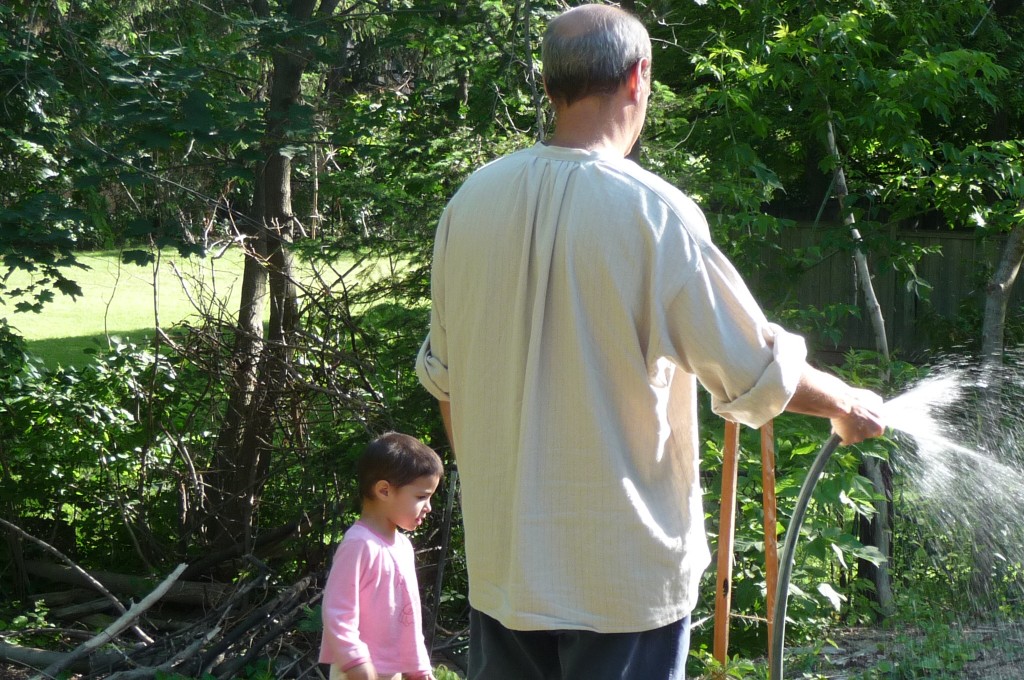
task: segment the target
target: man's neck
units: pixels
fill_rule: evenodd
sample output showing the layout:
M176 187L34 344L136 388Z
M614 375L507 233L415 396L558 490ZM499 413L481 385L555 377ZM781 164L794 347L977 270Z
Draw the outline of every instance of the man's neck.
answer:
M605 137L574 134L562 134L556 129L555 133L544 143L548 145L589 151L604 152L618 156L625 156L620 145L615 140Z
M638 126L629 109L614 99L592 96L567 106L559 107L557 111L555 130L547 142L549 145L593 151L604 151L623 157L628 154L636 139Z

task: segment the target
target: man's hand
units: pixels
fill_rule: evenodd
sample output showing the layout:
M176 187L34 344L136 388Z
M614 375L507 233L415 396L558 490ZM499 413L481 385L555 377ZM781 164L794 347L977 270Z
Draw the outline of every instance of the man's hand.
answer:
M879 436L884 433L885 423L883 415L883 401L880 396L869 390L850 388L850 396L852 400L849 413L831 418L833 432L839 435L843 445L855 444L870 438Z
M787 411L809 415L829 418L834 432L839 435L843 445L855 444L884 433L883 401L880 396L868 390L853 387L834 376L806 366L796 391L786 408Z

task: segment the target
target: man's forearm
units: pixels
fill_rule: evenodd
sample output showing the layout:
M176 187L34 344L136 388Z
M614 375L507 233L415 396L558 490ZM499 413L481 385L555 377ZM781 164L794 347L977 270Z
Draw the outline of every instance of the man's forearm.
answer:
M837 377L807 366L795 393L786 408L787 411L830 419L833 431L840 435L843 444L853 444L882 434L885 428L882 398L871 391L852 387Z
M855 400L854 389L838 378L807 365L796 391L785 409L790 412L833 419L851 414Z
M449 445L454 454L454 444L452 432L451 417L451 406L450 401L439 401L439 407Z

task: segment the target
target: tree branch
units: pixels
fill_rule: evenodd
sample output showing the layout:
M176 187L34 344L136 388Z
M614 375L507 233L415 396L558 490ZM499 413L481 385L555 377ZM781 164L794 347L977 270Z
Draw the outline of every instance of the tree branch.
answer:
M119 618L98 635L87 641L65 656L49 666L32 680L39 680L46 677L54 678L64 669L78 659L87 655L97 648L111 641L162 597L185 569L187 565L182 563L155 589L138 603L134 605Z
M35 537L8 521L0 518L0 524L19 536L36 544L65 563L91 587L109 599L118 611L123 614L126 610L121 602L104 586L68 557L54 547L42 540ZM132 629L140 639L149 644L154 641L143 631L136 626Z

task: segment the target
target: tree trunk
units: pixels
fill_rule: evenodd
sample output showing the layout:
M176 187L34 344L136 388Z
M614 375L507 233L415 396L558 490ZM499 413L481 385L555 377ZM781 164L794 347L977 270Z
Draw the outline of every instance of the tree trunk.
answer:
M213 469L207 480L210 489L207 509L208 519L217 523L209 528L214 544L222 539L243 536L251 504L247 496L246 470L255 469L254 451L246 449L243 443L250 424L260 378L260 362L263 351L263 322L267 283L267 272L264 266L266 243L262 238L256 238L247 250L243 273L239 317L232 356L234 365L225 416L218 434Z
M55 582L92 589L91 578L100 583L110 591L118 593L129 598L144 597L155 589L160 583L151 578L113 572L94 570L87 572L88 577L69 567L40 560L27 560L26 564L34 576ZM230 594L230 586L220 584L177 580L164 595L164 601L199 608L214 606ZM55 603L49 602L50 607Z
M848 189L829 109L827 125L827 140L829 152L835 163L835 190L844 223L849 229L855 245L854 258L858 280L875 336L876 349L885 361L885 380L888 381L889 350L883 314L874 290L866 255L862 247L862 238L855 224L855 217L846 205ZM887 463L873 457L863 457L860 463L859 473L871 481L879 499L875 503L875 513L870 517L859 517L859 538L863 544L875 546L887 559L891 557L892 497L891 471ZM886 564L876 565L866 560L858 560L858 573L862 578L872 581L875 587L874 598L882 615L887 617L895 610L889 570Z
M541 79L534 64L531 27L533 10L531 0L524 0L521 8L522 16L520 24L523 35L523 53L526 70L525 74L527 84L530 90L535 112L535 125L534 138L539 142L544 140L547 132L545 122L545 108L546 92L542 84L537 84Z
M987 367L1001 362L1004 346L1004 333L1006 313L1009 299L1024 257L1024 221L1017 224L1009 233L998 267L986 287L986 300L982 333L982 357ZM1024 201L1020 207L1024 211Z
M267 473L277 425L276 409L287 388L292 341L299 324L293 255L290 250L296 219L292 210L291 183L291 155L283 150L288 141L291 111L300 102L302 77L308 62L309 45L302 36L286 41L274 55L264 148L267 159L257 171L254 216L256 232L246 257L238 329L234 352L234 371L225 418L218 436L214 469L210 477L211 501L208 510L215 521L211 538L217 545L239 545L245 552L252 546L256 514ZM289 6L288 18L295 23L311 19L317 0L297 0ZM337 5L337 0L325 0L320 11L330 14ZM264 302L269 291L269 323L263 331Z
M1000 370L1003 360L1005 322L1008 302L1024 258L1024 222L1019 222L1009 233L997 268L987 285L981 343L983 390L981 394L983 426L987 432L999 432L1002 425L999 421L1002 411L1002 374ZM976 600L980 608L989 606L995 565L991 541L982 529L975 527L975 539L973 549L972 572L969 585L971 593L982 596Z

